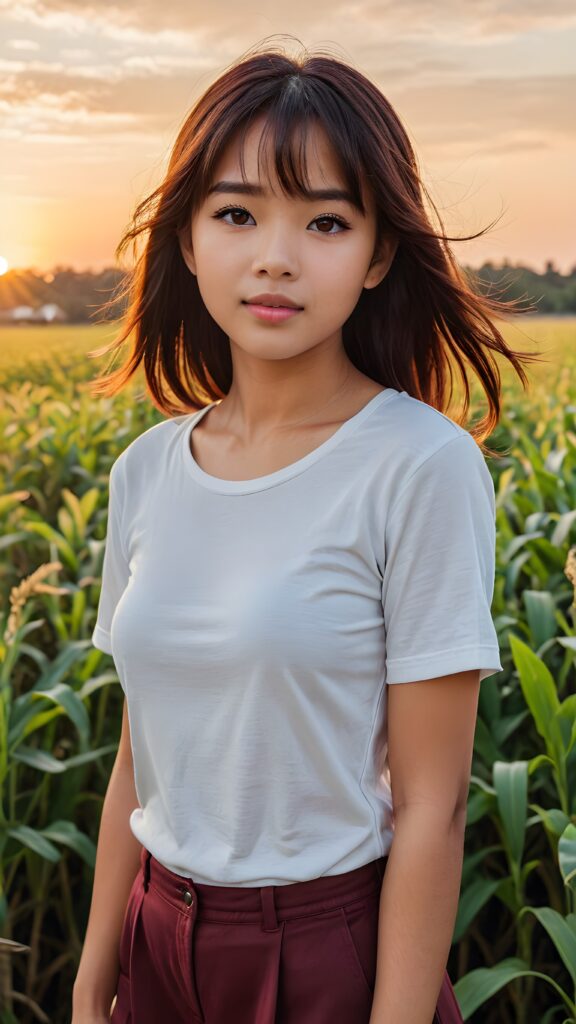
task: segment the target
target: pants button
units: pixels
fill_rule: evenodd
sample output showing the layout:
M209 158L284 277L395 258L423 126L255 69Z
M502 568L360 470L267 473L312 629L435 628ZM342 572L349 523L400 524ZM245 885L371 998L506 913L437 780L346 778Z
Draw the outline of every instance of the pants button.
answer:
M183 893L183 899L187 906L191 906L194 900L193 894L190 891L186 889Z

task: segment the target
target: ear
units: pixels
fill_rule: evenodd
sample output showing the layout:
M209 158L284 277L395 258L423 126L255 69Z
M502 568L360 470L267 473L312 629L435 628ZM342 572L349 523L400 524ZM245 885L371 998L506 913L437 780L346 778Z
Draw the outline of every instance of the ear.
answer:
M386 236L381 239L379 250L374 256L367 272L363 287L368 288L374 288L382 281L388 272L393 261L398 245L398 239Z
M194 257L191 239L191 228L189 223L185 227L177 230L178 239L182 256L191 273L196 276L196 263Z

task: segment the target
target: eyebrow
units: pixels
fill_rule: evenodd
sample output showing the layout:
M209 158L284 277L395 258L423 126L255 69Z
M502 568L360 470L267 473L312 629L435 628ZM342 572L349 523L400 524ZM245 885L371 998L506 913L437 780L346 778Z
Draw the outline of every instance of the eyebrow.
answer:
M216 183L208 190L208 195L214 194L237 193L252 196L261 196L265 195L265 190L259 184L223 180ZM352 196L348 191L336 188L311 190L306 198L312 201L329 201L340 200L348 203L353 206L356 206Z

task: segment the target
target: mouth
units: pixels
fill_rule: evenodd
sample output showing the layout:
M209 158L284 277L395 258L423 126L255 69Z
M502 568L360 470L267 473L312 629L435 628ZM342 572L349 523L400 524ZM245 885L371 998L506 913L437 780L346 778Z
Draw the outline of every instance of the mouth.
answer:
M260 302L249 302L245 300L242 300L242 304L246 305L259 307L269 309L276 309L297 311L301 311L303 307L285 305L279 304L275 304Z
M262 323L275 324L279 324L293 318L300 312L303 311L301 307L274 305L275 306L262 303L247 302L243 300L243 302L250 314Z

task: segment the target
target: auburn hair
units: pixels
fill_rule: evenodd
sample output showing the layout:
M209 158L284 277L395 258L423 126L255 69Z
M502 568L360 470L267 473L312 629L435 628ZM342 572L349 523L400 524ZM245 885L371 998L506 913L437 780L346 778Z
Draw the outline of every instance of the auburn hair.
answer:
M115 252L118 260L132 241L134 262L116 295L98 308L105 312L120 299L128 299L118 338L89 354L93 357L116 351L131 337L131 348L122 367L90 382L91 394L113 395L123 388L143 361L146 388L155 406L170 417L193 411L228 394L233 373L229 338L205 308L196 278L184 262L178 235L208 194L217 162L233 138L242 142L253 120L265 115L263 138L272 136L275 170L282 189L289 196L307 197L309 187L303 142L309 126L318 124L326 131L345 184L359 210L364 213L361 185L371 190L377 213L376 253L381 235L392 236L398 244L391 266L380 284L362 292L352 313L342 327L343 348L354 367L385 387L397 388L445 413L452 399L453 366L464 384L464 404L456 422L465 424L471 400L466 365L478 376L489 403L486 415L468 429L485 454L489 451L483 443L500 420L502 387L496 352L511 363L526 389L529 382L521 362L539 361L539 354L511 350L493 321L535 311L535 306L517 309L518 301L477 294L469 276L457 263L448 242L476 239L488 229L457 238L446 235L438 212L421 179L414 150L396 111L377 86L347 62L321 52L292 56L275 46L261 47L232 63L197 100L179 129L163 182L138 204ZM441 231L434 230L425 207L424 195L437 216ZM146 246L138 257L136 242L143 234Z

